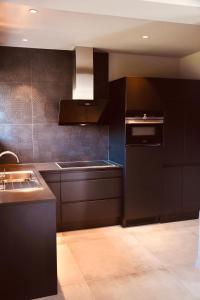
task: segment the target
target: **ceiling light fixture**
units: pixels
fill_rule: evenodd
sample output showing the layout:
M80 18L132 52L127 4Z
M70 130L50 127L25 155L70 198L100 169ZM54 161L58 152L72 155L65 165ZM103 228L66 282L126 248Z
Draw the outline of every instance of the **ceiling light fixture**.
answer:
M22 38L23 43L24 42L28 42L28 39L26 38Z
M148 39L150 37L147 35L143 35L142 38L144 39Z
M38 12L38 10L34 9L30 9L28 10L30 14L37 14Z

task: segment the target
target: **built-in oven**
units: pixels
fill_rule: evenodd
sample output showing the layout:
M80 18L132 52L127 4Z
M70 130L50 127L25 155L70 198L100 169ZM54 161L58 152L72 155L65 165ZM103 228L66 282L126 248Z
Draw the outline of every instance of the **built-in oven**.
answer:
M163 131L164 119L163 115L157 113L153 114L144 113L142 114L135 115L131 117L130 116L126 117L126 145L141 145L154 146L158 146L162 145L163 141Z

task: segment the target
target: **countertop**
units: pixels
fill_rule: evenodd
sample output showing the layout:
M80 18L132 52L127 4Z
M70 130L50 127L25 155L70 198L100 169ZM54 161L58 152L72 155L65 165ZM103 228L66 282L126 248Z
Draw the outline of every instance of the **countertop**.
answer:
M40 173L41 172L49 171L56 172L61 172L69 170L67 169L62 169L54 162L49 162L47 163L43 163L21 164L12 164L14 165L4 164L0 165L0 172L4 172L4 168L7 171L31 170L33 170L35 173L42 186L42 189L31 191L4 191L0 192L0 205L16 204L25 203L35 202L42 201L55 201L56 199L54 195L51 191ZM121 168L121 165L116 164L108 168L101 167L100 170L108 170L111 169ZM74 170L92 170L89 168L75 168ZM99 168L97 167L92 169L99 170ZM71 169L68 171L73 171L73 169Z
M54 195L51 191L42 177L34 164L30 164L12 165L2 164L4 165L0 165L0 172L4 171L5 168L7 172L8 171L16 171L33 170L42 186L42 189L35 190L29 191L0 191L0 205L6 205L17 204L26 203L28 204L33 202L50 201L55 201L56 199Z
M81 170L91 170L91 168L83 167L67 168L63 168L63 169L58 166L55 162L50 162L46 163L34 163L33 165L37 171L38 170L39 172L52 171L56 171L60 172L67 171L71 171L76 170L74 171ZM103 170L121 168L122 166L112 162L109 162L113 164L112 166L106 167L101 166L100 168L98 167L93 167L92 170Z

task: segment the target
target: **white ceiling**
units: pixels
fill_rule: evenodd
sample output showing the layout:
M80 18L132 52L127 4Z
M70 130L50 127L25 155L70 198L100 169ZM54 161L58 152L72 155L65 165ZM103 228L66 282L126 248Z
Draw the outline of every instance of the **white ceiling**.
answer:
M200 0L103 0L99 1L93 0L56 0L0 1L0 45L17 46L39 48L62 49L72 49L76 46L88 46L103 49L110 51L117 51L153 55L181 57L196 52L200 51ZM39 14L31 15L28 12L28 8L35 8L39 10ZM149 39L143 40L141 35L149 35ZM22 38L28 38L28 43L22 42Z

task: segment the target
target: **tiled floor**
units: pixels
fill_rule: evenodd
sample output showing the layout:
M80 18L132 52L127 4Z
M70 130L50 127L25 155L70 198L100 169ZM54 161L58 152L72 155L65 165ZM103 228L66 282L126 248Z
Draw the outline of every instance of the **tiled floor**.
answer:
M37 300L139 300L194 300L200 299L200 270L196 266L198 251L198 244L199 224L198 220L135 227L123 228L119 226L87 230L60 233L57 237L58 270L59 292L58 296L43 298Z

